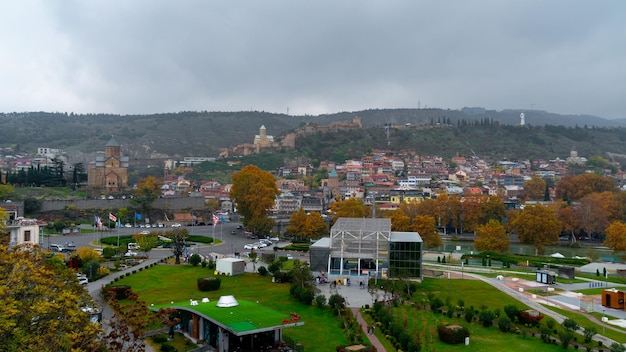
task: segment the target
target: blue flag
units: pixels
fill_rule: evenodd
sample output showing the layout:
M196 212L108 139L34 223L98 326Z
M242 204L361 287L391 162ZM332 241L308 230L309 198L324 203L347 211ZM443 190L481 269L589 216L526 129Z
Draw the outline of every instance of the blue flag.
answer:
M142 220L142 215L138 213L135 212L135 218L138 220Z

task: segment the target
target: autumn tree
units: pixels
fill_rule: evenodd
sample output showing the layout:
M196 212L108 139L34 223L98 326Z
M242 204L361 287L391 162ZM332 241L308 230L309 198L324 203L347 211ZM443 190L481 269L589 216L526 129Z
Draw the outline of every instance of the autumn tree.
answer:
M609 226L606 230L606 239L602 244L612 249L614 253L618 252L622 252L622 257L626 257L624 254L626 251L626 224L622 222L616 221L609 225Z
M48 258L49 253L36 246L19 246L11 250L4 246L0 246L0 309L0 350L9 351L98 351L100 344L99 339L100 327L90 321L89 315L81 309L93 306L91 298L86 290L79 284L73 271L55 258Z
M472 232L481 224L481 219L483 215L482 210L482 204L485 200L487 196L480 194L473 194L465 197L462 203L463 225L463 231L467 231Z
M478 226L476 230L477 236L474 242L475 248L480 251L489 251L493 252L504 253L508 251L510 246L510 242L503 225L498 221L492 219L487 224Z
M328 226L319 212L312 212L308 214L301 208L290 217L289 225L286 230L297 237L311 239L318 239L328 232Z
M238 211L243 217L242 221L244 225L254 233L269 234L274 225L274 220L269 217L269 211L274 206L276 197L279 193L276 185L274 176L270 173L262 170L256 166L252 165L247 165L240 171L234 173L232 177L233 183L230 193L230 197L235 201Z
M437 196L434 200L434 210L437 222L437 227L443 227L445 232L448 225L451 219L452 215L449 208L449 204L450 197L446 194L442 194Z
M481 204L481 224L487 224L491 220L496 220L497 222L501 222L505 216L505 208L503 200L498 196L493 195L491 196L487 196Z
M423 241L425 248L430 249L439 247L442 243L442 240L439 234L435 225L436 224L434 216L421 215L414 218L411 229L413 231L418 232Z
M336 201L329 206L333 216L333 224L339 217L362 218L367 216L366 208L364 204L361 200L354 198L350 198L343 201Z
M584 232L590 236L604 232L614 218L615 211L616 207L615 198L611 192L604 192L600 193L592 193L580 199L579 203L574 208L575 215L580 223L580 227Z
M159 241L158 237L158 233L150 232L148 235L136 234L132 237L138 245L139 245L140 249L147 257L149 252L154 248L157 247Z
M557 217L561 222L563 226L563 231L569 233L573 241L575 241L575 236L580 230L582 225L580 219L577 215L574 207L570 206L565 206L558 209L557 213Z
M536 255L544 254L545 246L558 242L558 237L563 226L556 217L555 213L551 208L540 205L526 205L523 209L522 208L511 222L512 227L517 231L520 242L526 244L533 244Z
M395 211L389 217L391 220L391 230L393 231L406 232L410 231L411 224L411 220L408 216L403 213L399 211Z
M556 197L569 202L578 200L592 193L596 193L609 192L614 193L617 191L617 187L614 182L610 178L590 173L587 173L579 175L567 175L559 180L556 185Z
M161 189L162 183L153 176L147 176L149 177L139 180L137 187L134 191L134 197L130 199L130 203L139 208L141 212L147 212L151 207L152 202L158 198L161 194Z
M526 181L523 185L524 192L528 200L541 200L544 198L546 186L546 182L540 177L536 175L533 175L530 180Z

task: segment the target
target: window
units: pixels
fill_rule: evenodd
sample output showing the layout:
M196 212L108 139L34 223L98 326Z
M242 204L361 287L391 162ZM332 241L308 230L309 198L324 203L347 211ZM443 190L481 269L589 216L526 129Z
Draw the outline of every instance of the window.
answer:
M31 240L31 232L30 230L26 230L25 232L24 230L24 242L30 242Z

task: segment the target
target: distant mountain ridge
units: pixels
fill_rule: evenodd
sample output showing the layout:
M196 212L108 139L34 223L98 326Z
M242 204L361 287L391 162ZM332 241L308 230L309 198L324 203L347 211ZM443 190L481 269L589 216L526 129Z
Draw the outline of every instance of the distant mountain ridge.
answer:
M252 142L261 125L265 126L268 134L278 137L311 123L325 125L332 122L350 120L357 116L361 118L363 128L382 127L387 123L397 125L427 125L445 123L455 126L462 122L491 121L513 126L518 125L520 121L519 113L524 112L527 126L550 126L618 128L626 126L626 119L610 120L594 116L580 115L560 115L537 110L512 110L495 111L478 108L465 108L460 110L432 109L377 109L312 116L294 116L256 111L242 112L187 112L139 115L87 114L36 112L0 114L0 147L14 146L16 153L22 152L35 153L38 147L45 147L63 149L70 155L70 162L87 162L96 152L103 151L106 143L113 135L121 145L124 152L134 160L157 158L181 158L185 156L217 156L220 148L227 148L239 144Z

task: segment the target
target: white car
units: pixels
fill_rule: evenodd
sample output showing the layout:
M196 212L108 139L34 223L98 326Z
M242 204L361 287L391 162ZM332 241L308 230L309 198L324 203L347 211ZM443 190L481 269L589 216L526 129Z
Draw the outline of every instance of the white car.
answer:
M63 245L57 244L50 244L49 246L52 251L60 252L64 252L65 251L65 247Z
M79 284L84 285L88 284L89 282L88 278L86 277L82 277L78 279L79 283Z
M150 231L144 230L145 231L141 231L139 234L143 235L147 235L150 234Z
M125 253L125 256L130 257L134 257L138 255L138 253L130 250Z
M132 225L130 223L126 223L128 224L125 224L125 228L132 228Z
M178 223L175 223L170 226L172 227L181 227L182 225Z
M255 250L259 248L256 244L246 244L245 246L244 244L244 249L253 250Z

